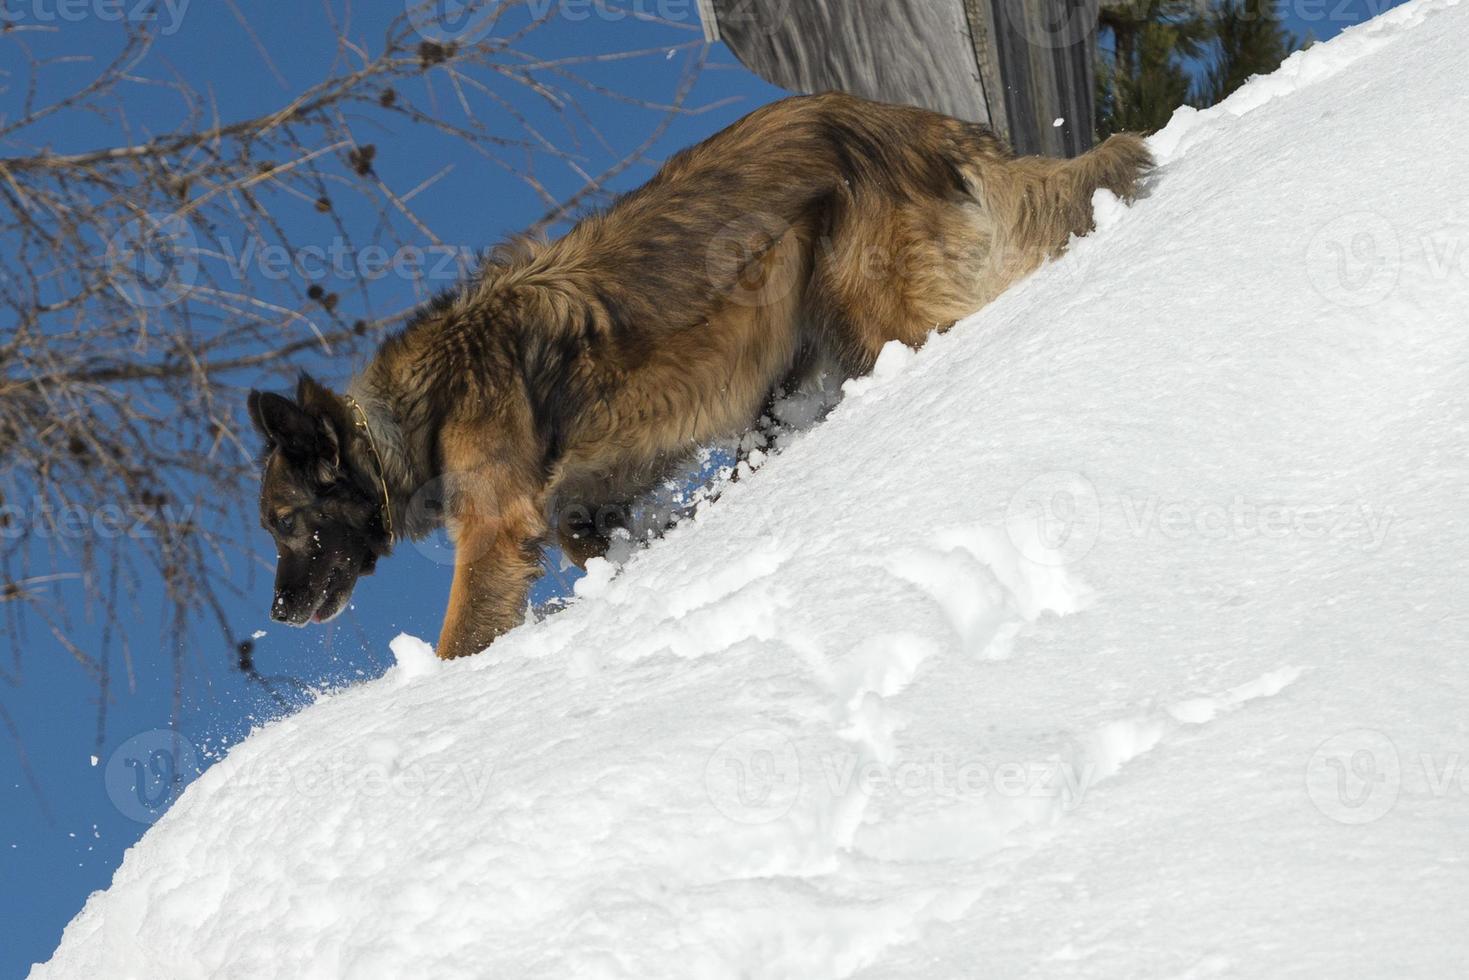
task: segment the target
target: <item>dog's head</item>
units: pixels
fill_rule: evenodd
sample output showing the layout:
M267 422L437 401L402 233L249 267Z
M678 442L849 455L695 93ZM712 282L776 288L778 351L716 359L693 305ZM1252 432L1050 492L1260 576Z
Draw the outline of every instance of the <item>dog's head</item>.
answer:
M303 373L294 401L277 394L251 391L248 402L250 417L266 442L260 503L261 523L275 539L278 556L271 618L296 626L331 620L343 610L359 576L373 573L378 556L386 555L391 545L382 517L383 495L372 463L361 465L350 409L344 401Z

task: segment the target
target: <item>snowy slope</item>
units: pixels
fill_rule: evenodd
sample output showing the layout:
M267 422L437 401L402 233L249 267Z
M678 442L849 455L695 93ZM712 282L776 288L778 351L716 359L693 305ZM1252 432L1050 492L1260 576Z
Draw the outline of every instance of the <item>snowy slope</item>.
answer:
M402 637L399 668L257 733L208 771L128 855L108 892L93 895L37 977L1091 976L1446 975L1469 960L1469 588L1469 203L1466 51L1469 4L1419 0L1302 54L1208 113L1182 113L1153 143L1165 163L1149 197L1127 210L1100 201L1101 230L971 320L911 357L897 353L823 424L560 615L501 639L486 656L440 668Z

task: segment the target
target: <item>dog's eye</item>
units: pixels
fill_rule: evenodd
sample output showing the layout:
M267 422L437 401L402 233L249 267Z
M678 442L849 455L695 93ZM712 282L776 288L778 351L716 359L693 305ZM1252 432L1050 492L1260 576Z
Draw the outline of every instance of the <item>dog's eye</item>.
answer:
M295 521L295 516L292 512L279 516L276 520L277 529L282 533L290 533L294 527Z

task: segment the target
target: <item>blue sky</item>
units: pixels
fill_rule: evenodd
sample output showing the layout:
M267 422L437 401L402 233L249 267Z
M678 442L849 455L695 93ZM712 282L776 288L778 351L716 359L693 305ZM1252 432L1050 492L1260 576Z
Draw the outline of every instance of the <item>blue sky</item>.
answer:
M161 638L158 595L145 590L128 618L136 679L135 690L116 684L101 752L97 751L96 686L41 629L33 629L19 651L6 652L22 666L22 684L0 692L41 790L32 791L9 733L0 752L0 882L0 977L23 975L31 962L48 957L62 929L92 891L106 886L126 850L145 829L128 780L137 774L123 765L135 752L115 753L131 739L169 726L173 713L173 670ZM378 675L390 661L386 643L400 631L435 638L451 572L433 550L404 547L357 587L351 611L329 627L296 632L270 622L266 614L273 552L263 531L249 538L259 559L246 582L248 599L227 602L227 611L240 637L264 629L256 647L256 663L289 702L305 703L311 691ZM272 109L318 78L334 52L323 3L239 3L285 81L284 88L270 73L224 2L187 4L178 31L163 39L138 74L159 78L175 73L214 95L224 120ZM425 154L454 172L414 203L443 240L478 250L538 219L545 207L522 183L451 145L426 146L383 133L375 168L391 184L424 173ZM180 731L206 760L281 710L267 693L232 669L233 651L205 629L190 650ZM702 36L696 32L630 20L554 18L527 46L546 57L678 45ZM736 96L734 104L674 123L654 156L700 139L781 93L740 69L721 45L689 102L697 106ZM660 54L601 66L598 78L628 94L668 99L683 56ZM1290 29L1324 38L1380 10L1379 0L1290 0L1286 7ZM94 17L49 24L60 29L40 40L66 52L103 58L116 49L117 27ZM116 120L73 116L35 137L64 151L114 144ZM621 150L638 145L657 117L605 98L590 106L598 123ZM128 109L133 127L164 127L176 119L176 105L141 83ZM380 15L356 10L353 36L374 40L400 4L391 1ZM564 195L579 186L575 174L545 170L552 192ZM57 9L52 0L9 0L9 9L33 13ZM552 115L529 99L520 105L538 125L555 126ZM329 382L342 382L356 364L318 364ZM663 7L697 27L692 0ZM101 644L100 631L82 624L76 635L82 646ZM635 186L651 173L645 166L622 176L620 187ZM15 93L0 93L0 115L15 112ZM253 516L253 499L243 495L238 506ZM540 596L558 588L548 579Z

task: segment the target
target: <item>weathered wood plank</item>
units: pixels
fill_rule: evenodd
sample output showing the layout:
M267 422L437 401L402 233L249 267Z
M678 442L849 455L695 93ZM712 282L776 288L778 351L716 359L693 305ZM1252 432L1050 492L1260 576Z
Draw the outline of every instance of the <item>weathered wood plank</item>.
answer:
M1009 139L1018 152L1072 157L1091 147L1094 137L1095 103L1094 62L1097 15L1096 0L990 0L996 29L994 39L1010 124Z
M1068 156L1089 149L1093 139L1096 0L698 0L708 38L724 40L747 67L774 84L799 93L836 89L890 102L918 105L993 126L1021 152Z
M962 0L709 0L718 18L718 34L748 68L782 88L805 93L834 89L895 103L919 105L975 122L990 122Z

